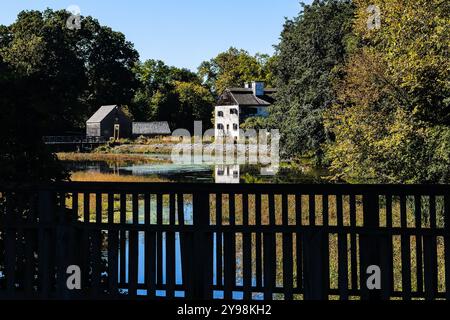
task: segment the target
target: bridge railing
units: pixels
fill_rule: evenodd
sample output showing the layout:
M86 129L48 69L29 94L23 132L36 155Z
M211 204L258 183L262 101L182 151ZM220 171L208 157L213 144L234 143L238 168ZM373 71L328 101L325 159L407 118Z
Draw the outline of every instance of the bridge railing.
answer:
M110 140L109 139L104 137L97 137L75 136L45 136L44 135L43 140L45 144L102 144L106 143Z
M0 259L0 298L13 298L168 299L283 299L287 300L350 299L450 299L450 186L282 185L139 184L101 183L67 183L26 189L0 188ZM81 271L81 290L68 291L66 270L71 265L79 266Z

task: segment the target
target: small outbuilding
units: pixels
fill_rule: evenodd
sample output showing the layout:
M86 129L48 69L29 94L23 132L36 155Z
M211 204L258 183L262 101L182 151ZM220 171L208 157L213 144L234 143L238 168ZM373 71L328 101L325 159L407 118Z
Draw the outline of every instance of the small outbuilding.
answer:
M168 122L133 122L132 127L132 135L136 137L137 136L155 137L158 136L168 136L172 134Z
M116 140L122 138L128 138L131 136L132 122L130 118L121 110L119 106L115 105L111 105L109 106L103 106L87 121L86 126L86 133L87 137L96 137L113 138Z

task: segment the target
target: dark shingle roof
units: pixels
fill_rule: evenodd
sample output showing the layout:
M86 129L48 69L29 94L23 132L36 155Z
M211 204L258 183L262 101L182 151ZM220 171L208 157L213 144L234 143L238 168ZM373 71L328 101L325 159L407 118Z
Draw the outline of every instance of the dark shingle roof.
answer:
M108 106L103 106L86 122L89 123L99 123L103 121L110 113L118 109L118 106L116 105L112 105Z
M235 103L241 106L268 106L272 105L275 101L274 96L277 90L275 89L265 89L263 96L258 96L254 95L252 88L231 88L226 90L219 101L226 101L231 98Z
M171 131L168 122L133 122L132 131L133 135L170 135Z

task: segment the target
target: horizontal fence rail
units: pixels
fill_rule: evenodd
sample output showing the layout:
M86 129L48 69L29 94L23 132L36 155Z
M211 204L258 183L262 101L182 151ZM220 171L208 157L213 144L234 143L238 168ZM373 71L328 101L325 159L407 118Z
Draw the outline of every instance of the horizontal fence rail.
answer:
M238 185L200 184L62 183L49 186L0 187L0 299L226 299L260 300L383 299L450 299L450 185ZM69 290L67 268L71 266L79 266L82 288Z
M43 142L48 145L54 145L75 144L106 144L109 140L109 138L101 137L96 137L76 136L47 136L43 137Z

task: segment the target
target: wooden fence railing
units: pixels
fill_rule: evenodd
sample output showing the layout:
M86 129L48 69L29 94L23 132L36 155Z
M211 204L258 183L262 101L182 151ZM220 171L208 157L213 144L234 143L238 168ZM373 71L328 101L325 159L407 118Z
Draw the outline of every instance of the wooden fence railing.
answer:
M322 299L450 299L450 186L320 185L229 185L187 184L66 183L57 185L28 188L0 188L0 299L81 299L245 299L317 300ZM66 269L74 264L81 269L81 290L68 290ZM381 289L370 290L367 285L369 266L378 266L381 271Z

